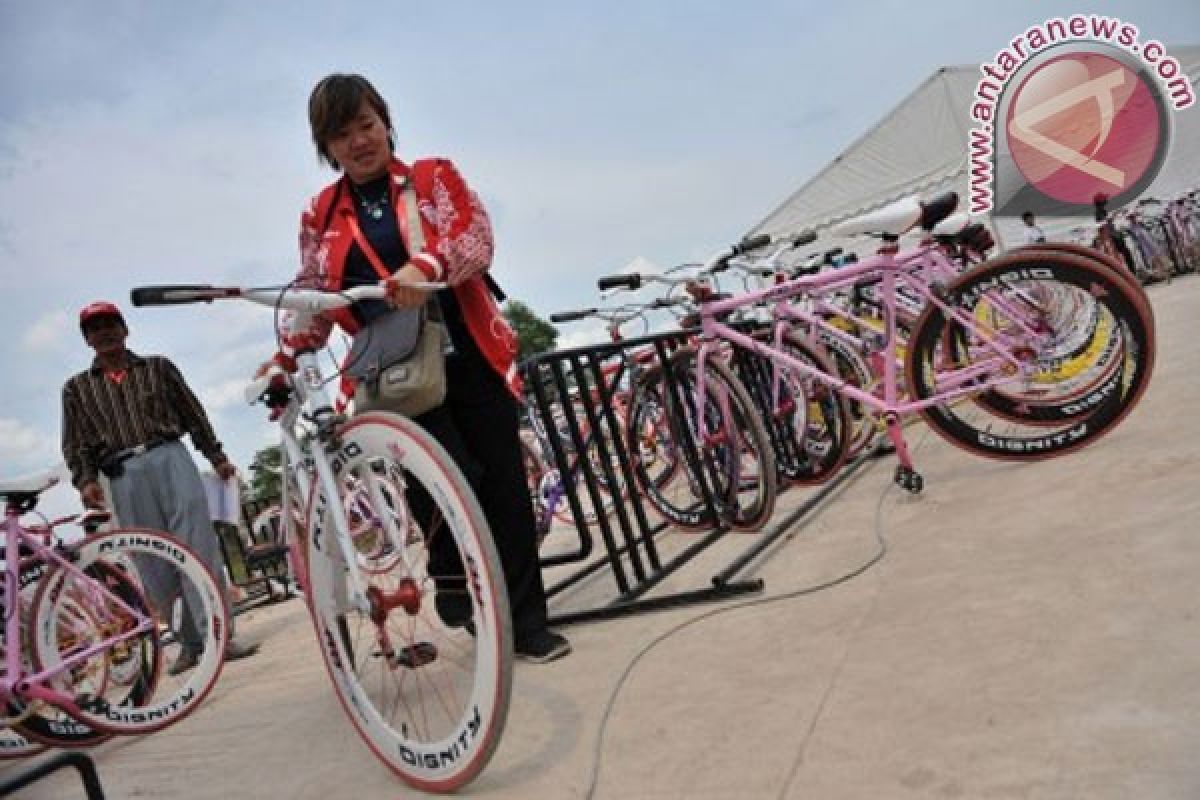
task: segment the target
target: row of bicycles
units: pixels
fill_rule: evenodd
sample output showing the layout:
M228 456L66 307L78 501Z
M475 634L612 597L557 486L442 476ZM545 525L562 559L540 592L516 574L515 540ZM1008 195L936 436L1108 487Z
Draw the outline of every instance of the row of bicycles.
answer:
M876 254L861 259L836 251L804 255L814 236L751 237L699 264L682 265L664 272L609 275L597 283L607 296L657 287L660 296L603 308L580 309L551 315L552 321L603 319L614 342L621 340L623 327L661 309L677 315L669 359L659 358L646 340L611 352L598 380L555 393L552 416L529 413L525 445L531 485L543 527L571 519L561 495L586 467L598 477L602 502L587 509L589 522L623 492L636 491L668 522L683 528L721 525L756 531L770 519L778 492L789 485L822 485L865 450L890 449L896 452L895 483L915 493L925 485L905 442L904 421L915 416L956 447L985 458L1034 461L1070 453L1111 431L1133 408L1150 380L1155 357L1154 317L1140 282L1125 263L1091 247L1059 242L1026 246L989 259L993 244L986 228L955 212L958 198L950 193L923 203L912 197L838 226L834 233L875 242ZM603 469L600 439L620 437L632 470ZM613 409L617 425L582 408L588 404ZM898 240L914 230L921 233L919 245L902 251ZM572 417L581 437L566 435ZM552 439L558 437L560 456L553 458Z
M533 385L534 393L553 391L555 412L534 414L524 439L532 486L546 529L564 515L562 499L581 473L603 477L591 513L599 517L622 493L642 492L666 520L680 526L758 529L767 523L781 487L828 482L850 458L885 439L897 453L896 481L912 492L924 483L907 448L902 420L915 414L954 445L984 457L1029 461L1068 453L1105 435L1136 405L1153 373L1154 317L1141 286L1124 264L1090 248L1067 244L1029 246L990 259L987 232L954 212L958 199L950 194L923 203L912 197L841 225L838 234L873 238L878 252L832 270L802 255L813 235L753 236L699 263L663 273L608 275L598 287L614 295L655 286L661 296L607 309L582 309L555 316L561 322L592 316L606 320L614 336L655 310L679 315L676 331L621 343L619 356L591 370L592 380ZM335 404L330 376L315 347L297 352L293 371L270 370L247 385L246 400L263 405L280 430L284 494L279 517L330 683L353 728L376 758L411 785L427 791L452 791L474 779L491 760L505 729L512 684L512 630L504 579L489 526L460 470L431 436L405 417L377 411L346 417ZM3 700L5 753L45 743L76 746L116 735L154 731L183 718L202 701L218 677L228 634L228 611L218 585L186 548L153 531L121 530L85 535L72 545L54 534L72 520L27 522L53 475L0 482L5 509ZM139 287L131 295L135 307L243 300L299 314L319 313L385 294L381 285L330 292L292 286L240 287L193 284ZM199 642L203 655L196 669L172 674L183 639ZM924 232L919 245L901 252L898 239L911 229ZM612 469L614 451L631 469Z
M1166 201L1151 197L1143 198L1135 204L1117 211L1098 225L1073 228L1068 233L1070 240L1104 250L1110 257L1124 262L1140 283L1146 285L1159 282L1168 282L1177 276L1191 273L1200 268L1200 189L1192 189Z

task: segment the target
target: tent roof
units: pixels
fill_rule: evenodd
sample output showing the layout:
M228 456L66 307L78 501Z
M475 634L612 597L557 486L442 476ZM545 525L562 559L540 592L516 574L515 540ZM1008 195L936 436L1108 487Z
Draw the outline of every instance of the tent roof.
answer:
M970 107L981 73L976 65L940 67L900 103L749 232L783 234L809 229L820 231L844 219L856 216L911 194L931 195L954 189L964 201L968 196L968 131L971 126ZM1168 161L1146 194L1168 197L1200 183L1200 104L1180 112L1174 112L1174 137ZM1195 86L1200 76L1200 45L1167 47L1169 54L1179 60ZM822 235L821 246L853 244ZM1007 220L1001 226L1002 240L1007 226ZM1016 233L1019 221L1010 230Z

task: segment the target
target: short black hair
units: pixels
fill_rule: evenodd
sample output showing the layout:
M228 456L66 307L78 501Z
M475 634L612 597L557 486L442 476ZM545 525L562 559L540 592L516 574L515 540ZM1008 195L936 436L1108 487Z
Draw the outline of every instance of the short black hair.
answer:
M387 105L380 94L367 79L357 74L333 73L318 81L310 95L308 109L311 132L319 159L335 169L340 169L340 165L329 155L327 141L352 122L358 114L364 101L378 114L389 132L389 147L395 149L391 134L392 126Z

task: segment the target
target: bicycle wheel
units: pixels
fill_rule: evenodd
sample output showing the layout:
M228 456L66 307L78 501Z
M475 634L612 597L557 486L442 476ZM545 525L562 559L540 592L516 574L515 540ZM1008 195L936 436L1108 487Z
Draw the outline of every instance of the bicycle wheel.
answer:
M59 668L66 660L97 646L98 650L55 678L56 685L80 698L71 714L90 728L120 734L142 734L156 731L182 720L202 703L221 672L228 635L228 612L221 590L204 564L190 549L165 533L126 527L90 537L78 545L74 565L79 571L55 568L40 582L31 607L33 663L38 670ZM173 676L162 665L176 663L186 642L197 655L196 665Z
M1064 242L1042 242L1012 249L1011 253L1041 252L1052 253L1062 253L1078 256L1092 260L1098 265L1111 271L1120 279L1130 292L1138 296L1153 316L1153 309L1142 285L1124 261L1098 249L1074 243Z
M14 760L35 755L45 750L45 745L29 739L17 730L9 727L0 728L0 760Z
M1061 336L1053 349L1053 358L1044 353L1037 368L1023 384L1013 388L1001 386L976 395L972 401L990 413L1014 423L1036 426L1054 426L1088 413L1089 407L1079 401L1099 388L1121 368L1123 353L1121 329L1114 318L1100 304L1090 303L1082 307L1066 298L1057 305L1055 327L1069 332L1068 336ZM1011 305L1002 311L991 307L987 300L976 306L976 320L992 331L1003 334L1019 320L1043 327L1041 317ZM970 363L968 334L961 325L947 326L947 334L956 366Z
M527 438L524 429L519 439L526 482L534 508L535 524L540 543L553 527L553 516L549 511L552 498L552 486L557 480L557 471L544 466L534 446Z
M817 340L829 355L838 376L848 385L867 392L876 392L881 385L881 378L874 375L867 363L857 350L828 331L820 330L817 335ZM861 401L846 398L851 429L846 446L846 460L852 459L865 449L874 445L883 432L880 415L874 408Z
M410 419L382 412L367 412L340 427L332 466L339 477L353 476L372 504L387 504L379 488L389 482L404 490L404 500L392 514L379 514L388 540L400 555L387 573L366 573L357 562L346 564L335 536L344 535L332 518L323 490L317 493L308 533L310 609L322 655L335 690L348 718L377 757L409 784L426 791L452 791L473 779L489 762L505 725L510 695L512 652L511 622L503 574L488 525L464 476L438 443ZM353 598L351 571L361 580L366 597Z
M791 449L790 458L780 460L781 471L790 482L799 485L818 485L832 477L846 461L848 444L853 430L850 410L846 398L815 378L780 362L759 359L770 371L762 387L766 394L760 401L760 407L772 408L784 435L792 437L797 446ZM797 335L789 332L783 337L782 348L787 355L808 366L831 377L837 377L838 373L827 354ZM779 374L780 396L777 402L773 395L775 372Z
M765 524L773 511L777 492L777 468L774 450L750 395L724 362L712 356L706 360L703 380L705 399L702 417L697 416L699 388L695 350L681 348L668 362L678 394L671 391L664 381L663 393L667 400L667 411L672 439L680 450L681 477L659 491L659 502L678 517L688 520L693 527L713 523L703 505L703 486L708 485L719 519L741 530L757 530ZM695 453L689 451L684 437L690 437Z
M657 364L641 374L631 390L625 435L634 474L639 486L652 503L657 495L655 491L663 488L673 480L679 468L679 452L672 439L665 400L662 393L662 370Z
M22 740L28 743L35 751L47 746L66 748L92 747L108 740L113 735L96 730L81 723L65 711L47 703L38 701L28 704L13 700L9 704L4 724L10 734L3 747L16 758L31 751L21 745ZM49 565L42 560L21 565L19 600L23 669L32 674L36 671L30 654L28 630L30 608L39 582L49 570ZM4 646L0 646L0 670L5 670L3 658ZM0 591L0 611L5 607L2 589Z
M971 393L971 387L1000 378L1005 382L996 388L1019 402L1028 401L1025 415L1037 414L1036 408L1058 408L1063 417L1057 420L1015 421L990 409L987 402L945 403L920 412L931 427L957 446L987 457L1009 460L1037 460L1072 451L1111 430L1134 407L1148 383L1154 364L1153 325L1146 308L1112 272L1087 259L1065 253L1022 252L986 262L961 275L946 288L944 303L974 322L968 327L933 303L921 316L909 350L907 369L912 397L959 396L976 398L989 389ZM1075 375L1060 371L1064 356L1078 345L1081 314L1110 321L1114 342L1108 357L1087 361ZM977 309L987 307L989 323L980 327ZM1093 387L1081 397L1077 392L1081 384ZM947 347L950 341L965 342L965 347ZM1092 372L1105 376L1097 385ZM1008 355L1017 358L1019 367L1007 360Z

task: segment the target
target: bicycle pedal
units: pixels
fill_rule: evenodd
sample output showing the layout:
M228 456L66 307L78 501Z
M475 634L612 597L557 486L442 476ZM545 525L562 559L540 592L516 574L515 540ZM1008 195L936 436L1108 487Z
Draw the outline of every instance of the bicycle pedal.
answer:
M903 465L898 465L895 470L894 481L898 486L913 494L919 494L923 489L923 477L914 470Z
M403 667L411 669L428 665L437 659L438 653L436 646L428 642L421 642L416 644L403 647L393 654L389 661L393 667Z
M81 709L88 712L101 714L106 712L111 706L105 698L84 693L76 696L75 700L75 704Z

